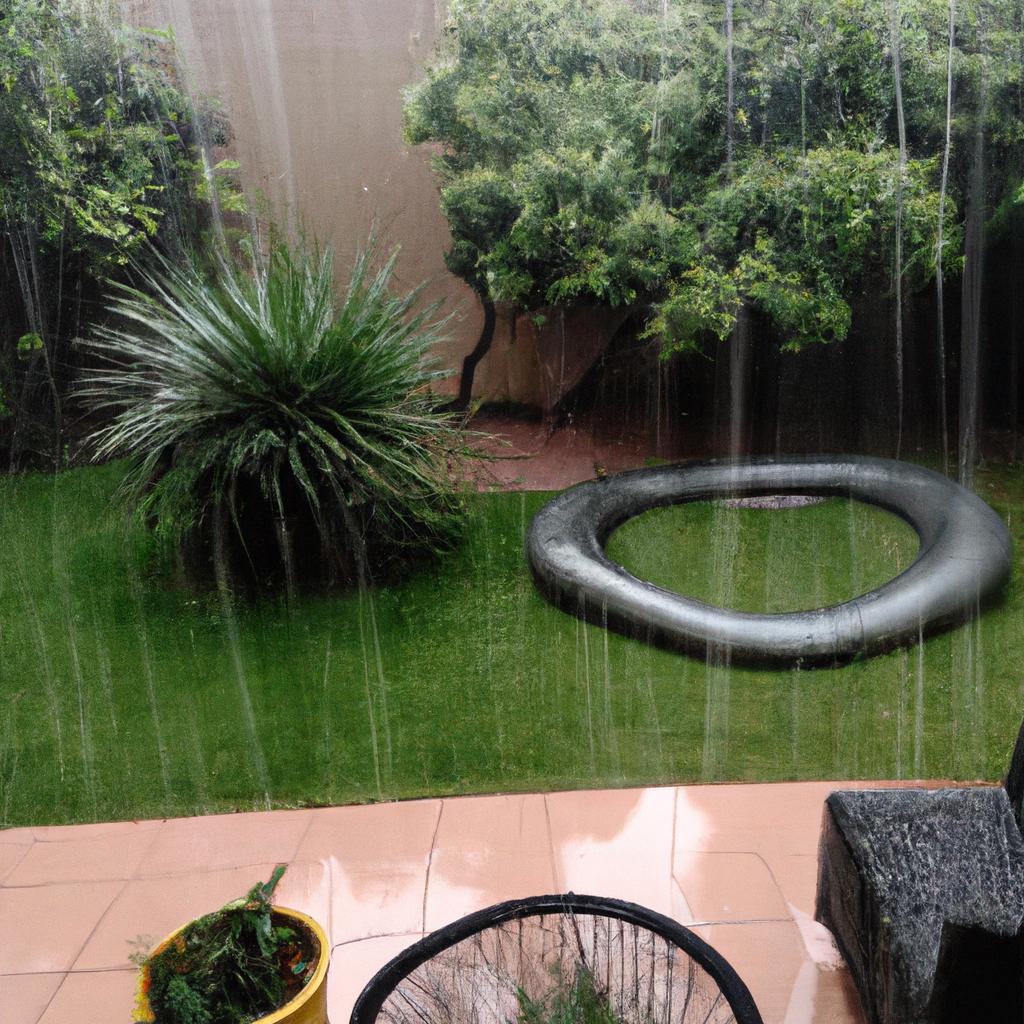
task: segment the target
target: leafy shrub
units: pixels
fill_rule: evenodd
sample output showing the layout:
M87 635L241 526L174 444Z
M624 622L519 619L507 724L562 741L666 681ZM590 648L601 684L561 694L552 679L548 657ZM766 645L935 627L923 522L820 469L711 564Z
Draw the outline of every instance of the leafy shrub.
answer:
M358 255L343 300L335 302L331 253L279 244L248 268L223 261L210 277L194 266L176 267L158 260L139 289L121 285L111 306L120 323L98 329L87 345L106 365L90 375L82 391L96 409L115 411L114 419L95 434L96 458L128 456L127 495L163 538L218 561L231 537L237 541L234 564L258 582L304 578L349 579L448 545L460 520L461 506L452 482L453 462L462 451L461 435L452 417L435 409L430 387L444 373L435 369L429 355L443 328L433 306L418 309L419 290L397 296L390 291L396 253L374 271L374 245Z
M223 171L204 179L196 139L202 129L211 143L223 140L223 130L206 111L197 111L176 84L168 38L121 27L116 6L107 0L6 0L0 6L0 408L0 448L12 446L14 459L59 459L65 392L71 376L70 341L99 310L98 301L107 277L120 276L133 255L152 240L171 251L191 244L201 231L215 190L232 206L239 198Z
M268 882L255 885L246 896L188 924L178 935L141 960L135 1021L162 1024L246 1024L282 1006L307 983L315 968L309 937L300 936L294 929L274 922L271 899L285 868L279 865Z
M941 205L945 272L959 271L969 139L981 117L1001 156L990 161L993 195L1017 189L1024 131L1020 108L1008 99L1020 78L1019 56L1007 43L1020 35L1008 9L981 15L978 0L958 9L954 65L956 105L951 127L954 159L944 203L940 204L948 46L948 4L903 4L895 28L891 4L877 0L810 6L790 0L768 5L736 3L731 63L726 60L722 4L701 0L536 0L452 0L434 59L424 79L406 92L405 127L410 143L433 142L443 210L453 233L448 265L487 299L529 311L577 303L638 307L664 355L728 336L743 305L756 309L790 350L845 338L857 297L880 287L922 288L934 277ZM893 31L901 37L906 144L901 153L894 87ZM984 103L969 93L986 81Z

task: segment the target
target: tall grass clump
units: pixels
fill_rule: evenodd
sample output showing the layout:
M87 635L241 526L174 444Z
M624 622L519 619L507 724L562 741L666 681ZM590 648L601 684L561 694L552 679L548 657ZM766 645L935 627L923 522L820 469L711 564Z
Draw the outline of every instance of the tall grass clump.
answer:
M156 259L136 287L117 285L110 307L114 319L84 342L96 361L81 390L93 408L111 418L92 435L95 459L128 458L125 496L165 543L177 550L188 573L224 570L262 586L347 581L390 573L413 557L444 549L453 539L463 512L452 473L463 446L457 422L437 407L431 386L443 375L430 355L444 328L435 306L421 306L419 289L399 294L391 289L397 252L378 266L373 242L358 255L342 299L335 299L332 253L301 242L293 248L280 242L251 263L221 261L211 272Z

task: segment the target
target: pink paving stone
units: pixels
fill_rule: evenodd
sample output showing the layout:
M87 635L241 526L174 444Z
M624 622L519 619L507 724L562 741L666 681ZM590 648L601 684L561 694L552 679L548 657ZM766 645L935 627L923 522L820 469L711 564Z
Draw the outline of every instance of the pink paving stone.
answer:
M677 853L674 877L686 899L694 921L713 922L772 920L790 920L790 914L785 900L765 862L757 853L710 853L683 851Z
M425 922L427 932L436 929L470 912L507 899L553 892L556 887L553 856L543 798L534 794L481 798L466 798L445 801L433 852L425 903Z
M835 789L887 788L904 785L930 787L951 784L931 780L922 782L862 781L828 781L734 785L688 786L679 788L677 849L705 851L754 851L773 856L784 855L815 854L825 798ZM700 824L690 828L684 827L687 817Z
M32 844L0 844L0 884L7 882L7 877L14 869L28 854L31 850Z
M327 934L328 942L333 945L334 941L331 934L332 905L331 866L322 862L293 861L288 867L275 892L274 901L278 905L300 911L315 919Z
M333 943L391 933L417 931L422 927L425 882L433 839L441 807L439 800L429 800L316 810L314 819L296 854L301 861L318 861L328 866L333 890L330 929Z
M146 820L54 826L36 826L27 830L37 842L65 842L137 834L142 831L160 830L166 822L161 819L144 819Z
M789 908L802 940L806 957L823 970L834 971L845 968L844 961L831 932L823 925L814 920L812 915L806 914L794 905L790 904Z
M751 991L766 1024L863 1024L864 1019L848 972L820 968L805 955L805 949L794 924L787 923L719 925L695 929L703 938L714 946L737 970Z
M32 828L20 827L18 828L0 829L0 846L13 844L18 845L29 845L35 841Z
M0 976L0 1020L7 1024L35 1024L66 977L64 973L35 973L31 974Z
M91 973L72 973L67 976L37 1024L120 1024L129 1020L134 999L136 976L134 971L111 971Z
M732 924L695 927L695 931L731 963L750 990L764 1020L788 1024L833 1024L834 1018L817 1018L806 1014L807 1007L791 1007L795 988L802 966L807 960L799 931L792 921L752 924Z
M7 877L3 879L5 886L35 885L74 881L91 881L124 880L133 877L142 859L158 834L155 830L140 829L136 832L93 835L93 837L71 839L67 841L37 841ZM0 868L4 856L0 851Z
M824 800L835 788L852 788L856 783L809 782L731 786L730 785L680 787L676 839L677 851L730 852L771 851L777 853L797 854L815 851Z
M115 970L131 967L129 956L136 951L146 951L173 931L193 919L218 908L228 901L243 895L257 882L266 881L275 867L273 862L210 872L192 873L185 877L179 876L139 879L127 883L74 962L75 971ZM6 890L0 890L1 900Z
M381 967L422 936L418 933L410 935L387 936L364 939L337 946L332 950L332 959L328 982L328 1015L332 1024L347 1024L355 1001L367 983Z
M672 879L672 822L676 792L671 788L660 789L577 792L550 794L547 800L555 858L557 891L607 895L637 903L682 920L689 919L688 907L680 905L680 893Z
M287 862L295 856L297 848L312 819L312 810L233 814L170 820L164 824L153 846L140 864L138 873L142 876L171 875L199 871L207 871L247 864L259 864Z
M780 854L765 852L762 856L786 902L795 907L805 914L813 916L815 903L817 883L817 853L799 854Z
M151 942L267 878L275 862L293 860L279 891L280 901L312 914L335 936L328 991L333 1021L344 1024L352 1001L378 967L419 937L425 910L429 930L503 898L572 889L632 899L686 921L733 914L782 916L768 922L699 927L751 986L767 1024L859 1024L862 1020L846 969L835 969L837 955L829 934L812 920L818 827L824 796L845 782L751 786L711 786L525 796L467 798L297 812L277 812L94 828L45 829L45 846L102 848L116 834L130 847L143 832L154 845L139 864L139 873L170 867L165 877L138 877L126 883L46 884L18 888L0 885L0 930L17 924L22 941L16 954L0 945L0 971L38 971L39 981L17 982L6 990L12 1013L0 1014L1 1024L36 1024L41 996L53 990L55 972L76 968L53 1001L44 1024L128 1019L134 976L128 965L129 941L143 932ZM34 854L25 872L40 870L50 853L36 855L24 834L0 846ZM380 936L349 943L338 937Z
M793 986L787 1006L787 1018L783 1018L783 1024L838 1024L864 1024L865 1019L861 1008L858 994L848 971L817 967L806 960L802 965Z
M105 912L124 884L117 882L50 885L25 888L0 887L0 935L5 937L0 944L0 975L19 973L44 973L68 970Z

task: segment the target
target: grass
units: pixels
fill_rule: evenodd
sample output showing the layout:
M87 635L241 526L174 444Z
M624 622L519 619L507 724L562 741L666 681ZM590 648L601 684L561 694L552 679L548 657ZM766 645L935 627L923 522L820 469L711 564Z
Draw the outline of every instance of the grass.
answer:
M917 536L909 525L885 511L853 502L836 500L784 510L734 509L707 502L654 510L625 523L612 537L608 554L641 578L713 604L748 611L776 613L826 606L878 587L912 562L917 550Z
M1020 566L1004 602L977 622L913 648L833 670L773 672L717 669L579 623L538 598L522 558L523 533L545 494L491 494L474 497L467 537L458 552L401 585L360 596L306 597L292 605L223 606L216 595L185 594L152 567L148 537L139 529L126 530L110 502L124 468L112 465L50 475L0 479L0 822L10 824L102 820L442 794L692 781L899 777L998 778L1005 770L1024 702L1024 585ZM646 514L626 525L611 539L611 553L636 571L705 599L771 610L832 602L883 581L913 556L915 540L905 524L877 510L837 501L780 513L696 505ZM1009 469L982 474L978 488L1007 519L1022 551L1024 481Z

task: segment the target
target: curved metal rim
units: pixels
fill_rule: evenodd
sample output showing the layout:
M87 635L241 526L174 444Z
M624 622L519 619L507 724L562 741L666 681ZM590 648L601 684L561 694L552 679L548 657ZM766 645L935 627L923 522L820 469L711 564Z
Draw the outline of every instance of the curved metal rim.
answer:
M672 649L722 655L738 662L785 665L834 663L896 647L976 614L982 603L1003 587L1010 573L1012 545L1004 522L982 499L944 476L913 464L862 456L841 456L694 462L633 471L579 485L555 497L536 514L527 536L527 557L538 587L558 607L588 620ZM642 581L606 557L603 544L621 523L653 508L709 498L750 496L773 493L799 493L852 498L890 510L908 522L920 536L918 557L908 568L874 591L826 608L770 615L719 608Z
M374 1024L385 1000L403 979L434 956L476 934L498 925L527 917L555 914L573 914L610 917L647 929L679 948L701 966L717 984L740 1024L762 1024L762 1018L746 985L725 958L691 931L672 919L639 905L610 898L569 893L524 898L503 902L466 916L434 932L407 948L377 972L361 992L352 1011L350 1024Z

